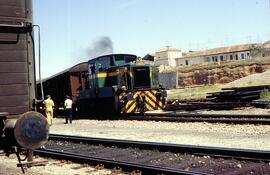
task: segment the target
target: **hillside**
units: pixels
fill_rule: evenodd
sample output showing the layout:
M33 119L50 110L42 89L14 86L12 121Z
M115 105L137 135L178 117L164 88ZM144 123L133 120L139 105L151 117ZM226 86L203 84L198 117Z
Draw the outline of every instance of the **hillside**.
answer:
M262 85L270 85L270 57L265 57L252 60L246 62L238 61L240 62L225 63L222 65L203 65L194 67L193 70L189 67L184 69L178 69L178 88L174 89L168 90L168 99L171 100L179 99L184 100L192 100L205 99L208 92L209 93L221 91L222 88L231 87L251 86Z
M270 69L270 57L265 57L261 58L240 61L228 62L224 62L220 64L215 63L206 65L195 65L185 68L177 68L178 76L178 87L186 87L202 85L225 84L232 82L239 79L250 75L260 73L258 74L246 79L252 86L251 82L261 84L265 81L269 82L269 78L263 78L268 75L268 73L260 74ZM255 78L258 76L260 79ZM236 83L234 86L238 86ZM240 81L237 82L240 83Z
M270 70L268 70L262 73L258 73L252 74L248 76L238 79L227 84L225 85L228 87L232 87L245 86L262 85L270 85Z

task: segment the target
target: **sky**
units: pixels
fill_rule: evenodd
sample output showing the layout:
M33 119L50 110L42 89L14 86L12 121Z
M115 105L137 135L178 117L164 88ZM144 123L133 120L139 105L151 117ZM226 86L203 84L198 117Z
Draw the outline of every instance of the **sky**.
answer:
M198 50L247 43L264 42L270 39L270 9L269 0L45 0L33 0L33 23L39 25L41 29L41 70L43 78L53 75L63 70L102 54L111 53L128 53L143 57L145 55L156 51L167 46L173 47L183 51Z

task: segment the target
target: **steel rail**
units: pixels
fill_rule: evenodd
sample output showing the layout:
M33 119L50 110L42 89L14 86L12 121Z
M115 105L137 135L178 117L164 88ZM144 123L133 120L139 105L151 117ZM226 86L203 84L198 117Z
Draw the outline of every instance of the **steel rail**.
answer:
M67 160L79 163L87 163L93 165L100 165L100 164L104 165L104 167L113 169L117 167L118 168L120 167L121 171L134 172L138 172L138 171L142 174L160 174L181 175L209 175L206 173L202 173L198 172L181 170L177 169L169 168L163 168L156 166L152 166L135 163L131 163L127 162L113 160L101 158L90 156L86 156L78 154L71 153L52 150L50 149L38 149L40 150L35 150L35 153L39 155L52 158L61 159Z
M217 110L232 109L242 107L250 107L251 105L251 103L243 102L187 102L181 103L182 102L173 104L171 103L167 104L165 110L173 111L180 110L186 110L191 111L201 109L208 109Z
M185 117L202 118L248 118L259 119L257 118L264 119L270 119L270 115L268 114L264 114L260 115L256 114L203 114L191 112L181 113L176 113L173 112L169 113L147 113L144 115L149 116L158 116L175 117ZM168 112L170 111L165 111Z
M253 160L265 161L270 162L270 151L261 150L245 149L230 148L216 147L200 146L181 144L173 144L153 142L134 141L126 140L115 139L97 138L88 137L74 136L64 135L50 134L49 140L60 141L69 141L79 143L86 143L94 145L114 146L126 148L131 147L153 150L153 149L161 151L166 151L178 153L185 153L201 155L206 155L220 157L231 157L236 159Z
M180 117L173 117L173 115L167 115L167 113L165 118L165 116L158 115L134 116L127 116L126 119L128 120L132 120L151 121L159 121L178 122L201 122L218 123L222 123L245 124L253 124L270 125L270 119L260 118L217 118L217 115L212 115L215 117L211 118L212 117L208 118L206 116L198 117L200 115L196 115L194 118L193 115L189 115L189 117Z

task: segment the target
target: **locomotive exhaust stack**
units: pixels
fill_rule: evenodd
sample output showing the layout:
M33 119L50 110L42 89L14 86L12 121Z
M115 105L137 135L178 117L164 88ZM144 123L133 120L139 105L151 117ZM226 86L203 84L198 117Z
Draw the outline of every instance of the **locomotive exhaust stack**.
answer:
M0 139L0 144L8 156L11 152L15 152L17 156L19 162L18 167L22 167L21 168L24 173L24 167L29 167L37 165L43 165L47 162L42 161L42 162L33 161L33 150L41 147L47 142L49 133L49 126L46 119L43 115L39 113L34 111L30 111L23 114L18 118L9 119L8 115L0 117L0 121L2 121L3 128L1 128L2 132L2 135ZM26 151L26 155L27 161L24 163L20 157L19 152L24 152L22 151Z

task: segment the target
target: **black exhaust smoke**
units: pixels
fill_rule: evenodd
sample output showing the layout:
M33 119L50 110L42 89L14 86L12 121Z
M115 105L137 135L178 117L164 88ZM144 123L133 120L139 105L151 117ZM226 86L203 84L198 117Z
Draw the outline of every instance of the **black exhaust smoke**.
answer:
M88 48L87 49L87 55L90 59L100 56L108 54L113 54L113 43L111 39L109 37L105 36L103 37L102 37L97 40Z

